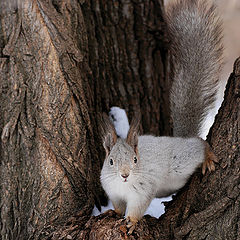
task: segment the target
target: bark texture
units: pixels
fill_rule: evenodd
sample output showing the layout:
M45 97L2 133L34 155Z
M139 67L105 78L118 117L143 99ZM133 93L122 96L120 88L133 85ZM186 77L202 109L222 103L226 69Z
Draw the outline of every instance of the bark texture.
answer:
M229 240L234 239L240 239L240 180L239 176L240 172L240 158L239 143L240 133L239 129L240 121L240 58L235 62L234 71L229 80L225 94L225 99L218 114L208 137L208 140L212 146L219 160L216 171L202 176L201 171L196 172L189 181L187 185L176 195L172 201L166 204L166 213L158 219L149 216L145 216L137 225L135 230L130 236L126 227L126 221L118 216L112 210L96 217L92 217L84 224L86 218L76 216L50 236L50 239L89 239L93 240L98 239L189 239L205 239L209 240L216 239Z
M164 47L167 42L162 14L162 3L156 0L140 1L124 0L120 1L48 0L2 0L0 6L1 21L0 28L0 67L1 71L0 80L0 131L1 135L0 156L1 176L0 203L1 213L0 232L2 240L21 239L239 239L240 217L240 183L239 176L240 166L239 157L240 59L236 62L235 67L228 84L225 99L208 139L219 159L216 171L203 177L200 172L195 173L188 183L167 206L167 212L159 219L147 216L140 221L132 235L128 235L125 220L119 217L112 211L96 217L90 217L93 205L104 201L103 192L99 183L99 174L103 157L103 150L99 133L98 114L115 105L125 108L131 118L134 111L141 111L143 131L165 136L170 134L168 94L169 87L168 52Z
M169 85L168 76L168 52L163 42L167 42L162 14L162 3L156 0L140 1L124 1L44 0L2 0L0 6L1 21L0 26L0 67L1 71L0 82L0 107L1 115L0 122L1 144L0 148L1 166L1 205L1 239L37 239L59 236L54 231L73 215L82 219L75 229L80 230L88 220L94 203L98 205L105 200L99 181L99 175L103 158L103 150L98 127L98 113L107 112L111 106L115 105L125 108L131 117L134 111L142 112L143 131L166 135L170 134L168 94Z

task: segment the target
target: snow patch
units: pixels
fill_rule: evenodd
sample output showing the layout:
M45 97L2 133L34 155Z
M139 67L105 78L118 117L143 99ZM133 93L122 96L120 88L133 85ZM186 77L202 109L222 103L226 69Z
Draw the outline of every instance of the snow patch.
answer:
M129 124L128 120L127 115L124 109L119 108L114 106L115 107L111 107L109 114L109 117L111 121L112 121L115 128L116 132L119 137L124 139L128 137L127 136L129 129Z
M110 209L113 209L114 211L114 208L110 200L109 201L107 206L101 206L101 212L98 210L96 206L95 205L92 212L92 216L96 216L100 215L100 214L105 212Z
M161 202L167 202L172 200L172 196L168 196L170 197L162 198L157 198L153 199L151 203L145 213L145 215L148 214L152 216L153 217L159 218L165 211L165 207L163 203ZM114 210L114 208L110 200L109 201L107 206L102 206L101 208L101 212L98 210L96 206L95 205L92 214L94 216L96 216L110 209Z

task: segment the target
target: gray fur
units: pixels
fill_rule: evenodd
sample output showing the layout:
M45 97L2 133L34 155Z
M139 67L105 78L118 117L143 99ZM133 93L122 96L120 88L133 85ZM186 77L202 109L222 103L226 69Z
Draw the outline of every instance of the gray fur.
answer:
M171 108L173 123L174 136L189 137L198 136L204 119L209 110L214 107L219 79L219 75L221 66L223 49L222 44L222 26L215 12L215 7L207 5L206 1L202 0L177 0L170 3L166 11L168 28L171 41L171 52L174 69L173 76L173 82L170 96Z

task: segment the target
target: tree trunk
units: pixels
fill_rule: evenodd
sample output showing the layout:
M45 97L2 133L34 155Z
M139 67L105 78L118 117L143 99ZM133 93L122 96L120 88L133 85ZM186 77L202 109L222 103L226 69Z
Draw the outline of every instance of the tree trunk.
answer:
M0 122L1 144L0 152L1 162L1 224L1 239L36 239L56 237L65 228L65 224L71 216L81 220L74 228L77 234L85 234L79 232L89 220L93 205L107 202L99 181L99 175L104 155L99 130L99 113L108 112L111 106L115 105L125 108L131 119L134 111L141 111L143 131L167 136L171 133L168 96L169 88L169 57L166 45L167 41L162 14L162 3L156 0L140 1L103 1L65 0L61 1L29 0L2 0L0 6L1 22L0 26L1 72L0 85L1 93L0 105L1 117Z

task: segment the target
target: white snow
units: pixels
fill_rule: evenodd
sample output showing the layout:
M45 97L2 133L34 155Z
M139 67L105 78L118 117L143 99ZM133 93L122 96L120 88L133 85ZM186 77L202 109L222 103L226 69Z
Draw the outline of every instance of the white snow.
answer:
M96 206L95 205L92 212L92 216L97 216L102 213L103 213L108 210L111 209L115 210L114 209L114 208L110 200L109 201L107 206L101 206L101 212L98 210Z
M172 196L168 196L170 197L162 198L157 198L153 199L146 212L145 211L145 215L148 214L154 217L159 218L165 211L165 207L163 203L161 202L167 202L172 200Z
M129 124L127 116L125 110L118 107L111 107L109 114L109 117L113 123L116 130L117 135L121 138L125 139L127 136L129 128Z
M157 198L153 199L151 203L145 213L146 216L148 214L154 217L159 218L165 211L165 207L163 203L161 202L165 202L170 201L172 200L172 196L170 196L166 198ZM113 206L110 200L109 201L107 206L101 206L101 212L98 210L96 206L95 205L92 214L94 216L96 216L110 209L112 209L114 210Z

